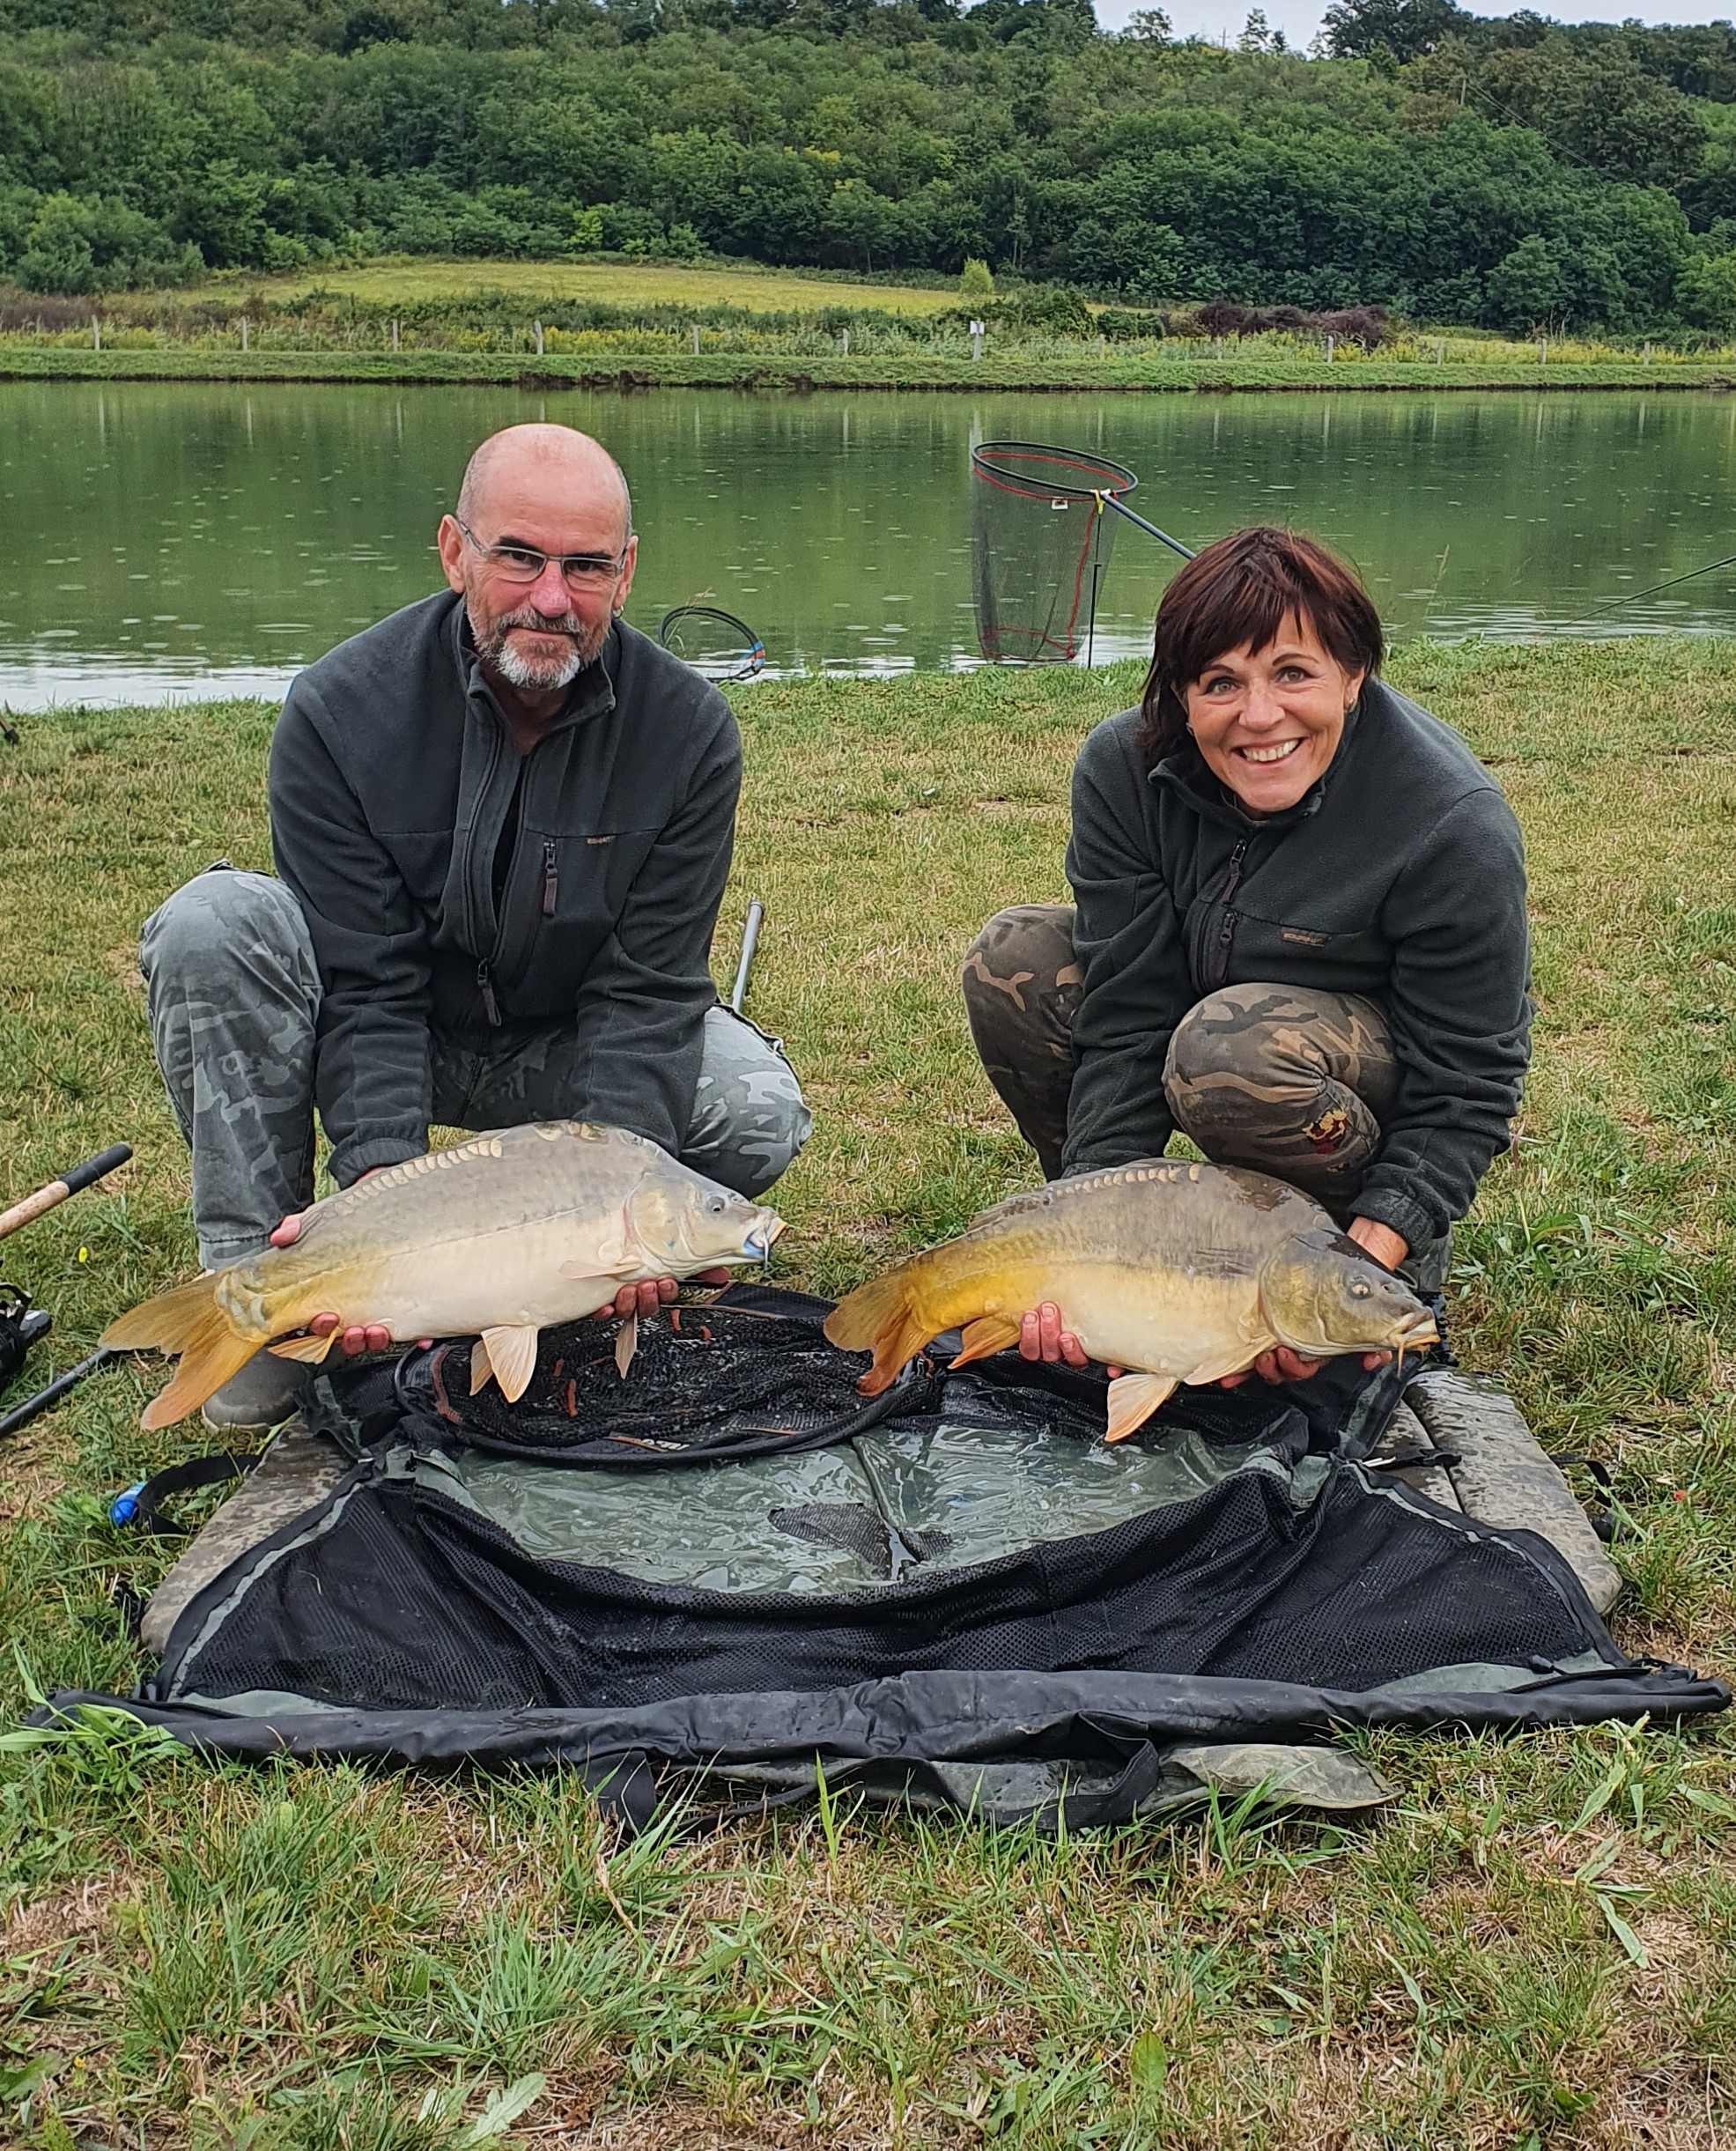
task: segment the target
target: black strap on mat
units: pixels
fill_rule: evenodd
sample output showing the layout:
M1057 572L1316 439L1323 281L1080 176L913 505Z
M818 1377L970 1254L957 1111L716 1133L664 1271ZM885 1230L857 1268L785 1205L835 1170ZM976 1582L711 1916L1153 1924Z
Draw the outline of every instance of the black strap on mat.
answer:
M122 1527L140 1530L159 1537L185 1535L188 1526L163 1515L163 1504L178 1495L244 1478L255 1469L261 1457L215 1452L163 1469L121 1498L129 1504L124 1515L110 1515Z

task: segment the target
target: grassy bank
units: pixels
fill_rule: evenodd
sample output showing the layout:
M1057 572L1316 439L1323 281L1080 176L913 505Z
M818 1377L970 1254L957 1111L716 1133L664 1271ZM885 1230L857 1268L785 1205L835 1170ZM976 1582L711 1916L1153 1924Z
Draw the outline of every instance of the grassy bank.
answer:
M270 303L286 303L313 293L328 293L375 306L398 306L488 294L531 307L550 297L612 305L729 306L752 312L799 311L831 305L875 309L896 315L922 316L959 304L954 283L938 278L928 284L864 281L838 272L791 271L746 262L706 260L692 262L578 259L571 262L490 261L387 257L338 270L327 267L281 277L228 275L221 282L237 299L257 293ZM213 287L193 285L176 294L189 304L211 301Z
M1370 1744L1404 1795L1380 1820L1347 1829L1237 1818L1046 1846L957 1823L837 1815L621 1851L560 1783L405 1780L343 1770L215 1770L137 1741L0 1752L0 2137L36 2144L441 2147L499 2086L542 2073L521 2140L593 2147L1651 2147L1714 2151L1736 2126L1736 1734L1720 1723L1685 1739L1612 1732ZM1462 1244L1455 1293L1462 1356L1508 1377L1546 1442L1607 1468L1624 1523L1625 1645L1736 1670L1736 921L1726 864L1736 784L1731 646L1707 640L1403 653L1395 679L1469 733L1525 824L1538 942L1539 1059L1515 1155L1496 1164ZM833 1291L1031 1178L1031 1166L972 1061L952 979L963 942L997 905L1060 893L1067 765L1085 728L1134 690L1132 671L760 686L739 694L751 772L718 965L726 974L749 891L769 902L754 1012L787 1039L816 1109L816 1136L781 1191L787 1280ZM56 1312L33 1372L77 1357L108 1314L191 1266L184 1157L151 1071L135 965L137 921L171 887L218 856L266 862L260 790L270 711L237 706L21 718L22 744L0 748L0 1201L123 1135L135 1164L7 1245L5 1270ZM107 1604L115 1579L145 1589L173 1551L115 1534L102 1519L111 1492L205 1444L198 1431L139 1434L140 1380L115 1371L0 1452L0 1603L9 1715L40 1685L128 1686L137 1668Z
M1637 360L1570 361L1548 365L1370 358L1353 361L1227 355L1156 356L1112 346L1100 355L1089 345L1067 352L986 352L982 359L918 351L848 358L745 351L688 352L626 349L605 337L602 349L554 352L295 348L190 348L142 343L104 348L0 339L0 380L127 380L234 381L516 384L526 388L690 387L794 392L816 389L1134 391L1164 393L1259 391L1668 390L1728 388L1736 382L1736 362L1680 360L1646 366Z
M0 378L115 378L476 383L602 387L704 386L747 388L1103 389L1162 393L1275 389L1697 388L1736 381L1736 349L1693 336L1681 347L1587 338L1512 341L1480 332L1407 329L1353 315L1297 316L1292 327L1215 334L1207 310L1097 309L1038 285L969 306L952 292L713 263L384 262L299 277L221 280L181 291L53 299L0 287ZM985 324L980 352L970 328Z

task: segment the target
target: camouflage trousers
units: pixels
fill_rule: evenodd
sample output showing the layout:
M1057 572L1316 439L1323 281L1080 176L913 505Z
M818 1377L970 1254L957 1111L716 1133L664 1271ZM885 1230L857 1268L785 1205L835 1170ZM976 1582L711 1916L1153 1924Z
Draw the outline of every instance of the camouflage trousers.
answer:
M1175 1124L1213 1162L1266 1172L1309 1193L1342 1223L1382 1141L1382 1120L1396 1093L1398 1070L1384 1013L1365 997L1251 982L1225 987L1202 998L1175 1027L1162 1072L1163 1091ZM1071 1034L1082 987L1069 905L1013 906L993 918L972 943L964 965L963 987L972 1037L986 1071L1050 1179L1060 1172L1074 1066ZM1439 1290L1450 1241L1415 1251L1404 1269L1426 1290Z
M192 1154L192 1206L202 1263L214 1268L257 1253L281 1218L314 1198L314 1050L321 987L310 935L292 891L272 877L225 868L204 872L172 896L144 924L141 952L155 1052L174 1110ZM758 1195L782 1174L808 1139L811 1118L781 1045L743 1017L719 1005L705 1016L702 1061L682 1161L744 1194ZM571 1033L537 1032L493 1054L434 1032L432 1040L433 1123L475 1131L585 1114L588 1104L573 1076Z

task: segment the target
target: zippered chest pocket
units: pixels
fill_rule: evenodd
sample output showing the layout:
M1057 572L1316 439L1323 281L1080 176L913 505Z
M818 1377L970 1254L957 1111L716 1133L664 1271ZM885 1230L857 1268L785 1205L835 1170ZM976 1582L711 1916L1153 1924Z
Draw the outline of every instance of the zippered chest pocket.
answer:
M1190 971L1197 991L1203 994L1219 989L1227 979L1237 920L1233 900L1243 881L1246 858L1252 839L1251 836L1241 839L1231 852L1224 868L1188 909L1186 939Z
M627 905L634 884L655 844L658 831L650 829L537 836L534 888L529 910L534 946L539 948L550 935L560 937L573 930L587 935L609 929Z

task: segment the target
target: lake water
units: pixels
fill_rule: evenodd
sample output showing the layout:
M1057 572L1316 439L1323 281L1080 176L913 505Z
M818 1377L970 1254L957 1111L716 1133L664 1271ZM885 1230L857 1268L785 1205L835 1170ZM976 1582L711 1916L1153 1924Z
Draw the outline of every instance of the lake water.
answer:
M1326 537L1358 561L1398 637L1736 630L1736 569L1725 569L1589 623L1595 608L1736 551L1731 514L1736 398L1711 394L1260 395L557 394L438 388L0 385L0 700L14 707L280 689L293 670L360 626L439 586L432 536L475 441L501 425L543 415L593 431L620 457L633 487L643 556L629 617L653 631L665 607L707 595L759 632L774 669L873 673L977 662L970 566L969 455L973 440L1020 438L1091 449L1132 466L1143 482L1131 503L1191 545L1250 521L1287 521ZM1099 600L1098 658L1142 652L1172 557L1124 527Z

